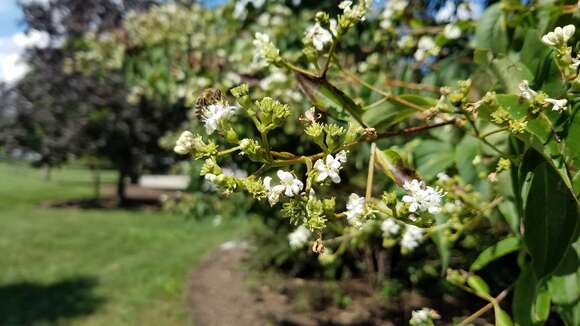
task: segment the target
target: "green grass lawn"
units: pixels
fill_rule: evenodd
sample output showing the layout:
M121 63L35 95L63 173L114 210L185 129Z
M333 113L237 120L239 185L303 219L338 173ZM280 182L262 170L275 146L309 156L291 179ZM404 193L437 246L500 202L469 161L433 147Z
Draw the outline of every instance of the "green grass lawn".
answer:
M40 171L17 165L0 164L0 325L70 324L79 325L190 325L189 313L185 301L187 276L198 261L210 250L224 241L242 236L248 224L238 221L229 221L215 228L210 220L199 222L161 212L149 212L110 210L48 209L39 206L42 201L91 196L92 191L89 172L79 169L55 170L52 181L44 182ZM104 180L113 181L114 175L107 173Z

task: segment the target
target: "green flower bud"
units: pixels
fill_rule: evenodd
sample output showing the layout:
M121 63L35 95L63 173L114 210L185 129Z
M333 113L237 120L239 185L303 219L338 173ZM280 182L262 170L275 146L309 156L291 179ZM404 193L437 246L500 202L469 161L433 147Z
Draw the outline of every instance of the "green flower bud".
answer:
M290 114L289 106L273 99L269 97L264 97L263 99L259 100L255 103L259 110L258 117L262 125L262 129L261 132L266 132L275 128L281 125Z
M510 117L509 113L506 109L502 107L498 107L491 115L492 121L497 124L503 124L508 121L509 121Z
M245 83L231 89L230 92L233 96L239 99L241 97L249 95L249 88L248 84Z
M528 120L527 122L526 118L523 118L518 120L510 119L508 122L508 127L511 132L515 134L520 134L524 132L527 126Z
M266 161L266 152L261 146L259 142L253 139L245 138L240 141L239 144L242 154L247 156L251 160L257 162L262 162Z

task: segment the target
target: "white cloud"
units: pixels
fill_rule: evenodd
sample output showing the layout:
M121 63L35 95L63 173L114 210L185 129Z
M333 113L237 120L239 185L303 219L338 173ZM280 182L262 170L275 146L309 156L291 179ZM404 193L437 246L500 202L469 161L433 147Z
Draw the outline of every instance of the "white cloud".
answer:
M8 83L14 82L21 78L28 70L26 63L22 61L22 56L26 48L33 47L43 48L48 46L50 40L47 33L33 30L28 33L21 32L13 35L12 36L0 37L0 81L4 81Z

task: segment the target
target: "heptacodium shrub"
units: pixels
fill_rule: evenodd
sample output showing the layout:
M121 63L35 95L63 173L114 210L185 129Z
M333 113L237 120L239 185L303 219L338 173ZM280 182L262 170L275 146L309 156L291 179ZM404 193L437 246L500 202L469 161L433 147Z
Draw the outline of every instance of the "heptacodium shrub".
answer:
M580 178L579 61L576 43L577 5L561 1L528 5L506 0L492 4L478 15L474 4L450 2L431 17L419 1L392 1L381 7L366 1L343 1L324 11L303 10L277 2L237 1L214 11L192 6L187 14L200 18L185 33L164 27L169 36L136 37L131 46L87 37L88 51L79 57L79 64L96 57L113 67L126 70L136 95L187 101L193 108L192 118L176 138L174 152L201 162L201 177L225 194L244 192L288 219L292 231L283 237L293 256L312 250L324 266L335 266L350 248L370 252L369 269L396 251L403 253L398 262L411 283L418 285L423 277L434 279L444 274L444 282L489 302L482 310L493 310L497 325L544 323L554 309L568 325L579 325L578 238ZM488 267L510 257L509 275L518 275L490 286L477 274L489 275ZM441 316L427 307L412 313L410 325L433 325L440 318L451 321L452 316ZM169 70L164 66L137 73L132 67L135 62L156 63L148 54L168 52ZM162 6L142 15L163 25L182 14ZM147 20L133 16L126 24L127 33L154 33ZM224 167L234 161L244 167L248 176L224 174ZM477 313L461 320L466 325L479 317ZM513 300L510 314L502 300ZM210 38L216 30L222 31L220 40ZM135 56L134 47L149 49ZM98 56L105 49L114 56Z

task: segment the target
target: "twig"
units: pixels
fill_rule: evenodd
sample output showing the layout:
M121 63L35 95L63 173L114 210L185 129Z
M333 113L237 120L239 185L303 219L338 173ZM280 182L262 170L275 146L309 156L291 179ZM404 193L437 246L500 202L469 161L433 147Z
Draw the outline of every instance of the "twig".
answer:
M374 174L375 155L376 153L376 143L373 142L371 145L370 156L368 168L367 180L365 201L368 203L372 197L373 180Z
M408 101L398 96L384 91L379 89L367 82L345 69L342 69L342 71L346 76L350 78L354 81L381 95L384 96L387 100L397 102L403 105L416 110L420 112L427 110L427 108L422 107L414 103Z
M497 296L490 302L462 321L459 325L460 326L464 326L472 322L484 314L489 310L491 309L505 298L511 288L511 285L509 288L505 289Z
M428 130L448 125L455 123L456 119L452 119L438 123L430 125L419 126L415 127L411 127L396 131L382 133L378 135L378 138L385 138L397 136L409 135Z
M397 80L385 80L385 84L390 87L400 87L409 89L414 90L423 91L427 91L435 93L442 93L440 87L438 87L426 84L420 84L408 82Z

